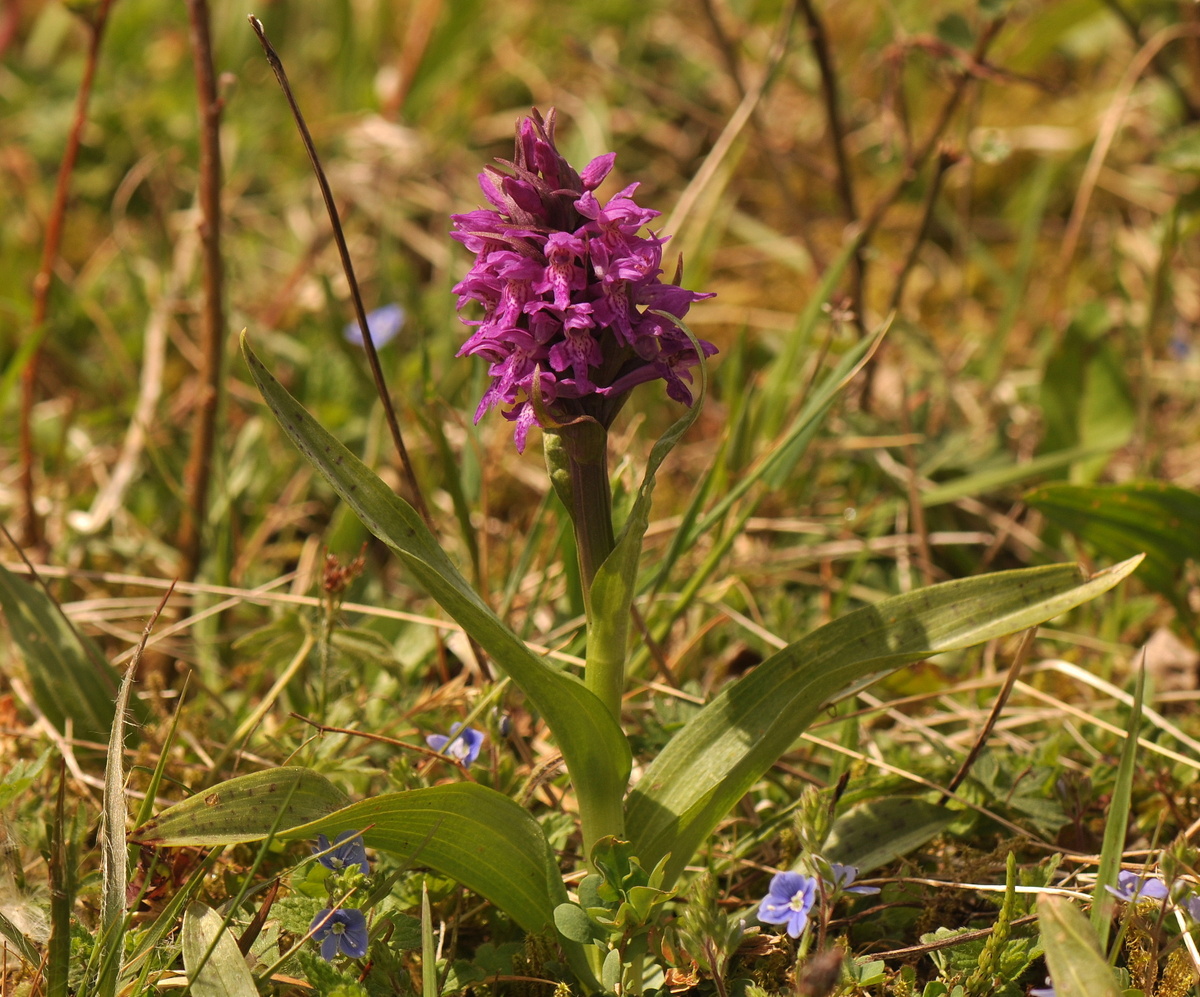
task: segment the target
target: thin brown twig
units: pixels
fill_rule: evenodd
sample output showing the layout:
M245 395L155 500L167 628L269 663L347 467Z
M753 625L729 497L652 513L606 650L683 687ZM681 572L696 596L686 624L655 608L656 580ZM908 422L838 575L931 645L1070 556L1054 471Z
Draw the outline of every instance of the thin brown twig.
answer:
M790 184L788 167L798 166L828 182L834 182L833 174L823 161L797 146L788 150L786 164L782 162L776 140L764 116L762 106L757 103L751 110L750 123L765 161L778 188L784 204L792 204L796 199ZM705 14L739 101L744 100L748 91L745 69L736 44L725 29L716 6L716 0L702 0L701 7ZM824 267L822 252L815 244L806 225L799 225L797 235L818 268ZM798 0L792 0L794 8Z
M811 0L801 0L799 5L807 24L810 43L820 72L823 99L836 166L835 185L847 222L851 225L858 223L859 217L854 181L845 140L845 128L842 120L840 92L827 33L824 25ZM865 240L857 243L854 250L851 293L854 323L861 337L867 336L866 318L864 313L866 290Z
M1175 74L1171 66L1163 59L1161 51L1156 51L1151 58L1151 64L1155 70L1168 84L1175 93L1184 109L1186 117L1190 122L1200 119L1200 109L1184 85ZM1146 39L1138 23L1127 9L1117 0L1102 0L1103 4L1112 12L1121 23L1132 41L1140 48L1146 44Z
M384 378L346 241L333 195L310 132L294 96L282 62L267 38L261 20L250 14L248 19L261 44L291 111L310 161L328 213L343 269L350 290L353 307L360 329L367 358L384 411L389 430L413 499L413 504L432 531L433 523L410 459Z
M181 559L180 576L191 581L196 577L203 551L203 538L220 401L225 331L223 296L223 263L220 240L222 178L220 144L220 120L223 103L218 94L213 62L208 0L187 0L193 60L201 125L199 136L200 151L199 174L200 236L202 249L204 298L202 312L199 392L194 413L191 447L184 475L185 501L177 541Z
M884 952L872 952L872 958L885 960L900 959L921 955L959 944L988 938L996 930L995 926L957 934L931 942ZM1037 913L1016 918L1010 922L1010 928L1036 922Z
M444 761L458 768L464 777L471 781L475 781L464 764L452 756L430 748L372 732L339 727L324 724L295 712L290 712L288 715L313 727L321 734L334 733L366 739L426 755L432 760Z
M65 221L71 178L80 148L104 30L114 0L102 0L88 26L90 30L86 60L76 100L74 115L57 177L53 202L47 220L41 263L33 284L32 312L28 337L35 345L22 372L22 395L19 422L20 474L19 483L24 511L24 542L32 548L42 543L41 522L35 507L34 494L32 412L37 392L37 382L43 350L43 341L53 269L59 253Z
M327 210L333 235L350 292L353 306L377 393L380 398L389 430L414 507L432 533L437 531L413 467L386 384L373 339L336 204L310 132L290 86L282 61L267 38L261 20L250 14L248 19L261 44L292 113L311 164ZM484 651L474 637L468 634L468 643L481 676L490 679L491 673ZM439 639L439 660L444 659L445 650Z
M944 804L964 781L987 741L1015 685L1021 669L1027 659L1037 632L1037 626L1027 629L1014 655L1003 685L999 691L992 709L975 742L939 800L939 804Z
M865 216L862 223L864 242L869 240L890 209L900 197L916 180L920 170L939 146L943 135L965 94L967 86L977 77L970 64L959 71L950 94L942 105L933 127L922 144L907 157L901 175ZM981 34L972 53L973 65L982 64L987 51L1005 23L1004 18L998 18L989 22Z
M939 150L933 176L926 196L921 225L894 284L888 308L889 313L897 311L902 301L904 290L917 262L922 247L928 239L932 226L934 214L940 194L944 178L948 170L960 160L960 155L943 145Z

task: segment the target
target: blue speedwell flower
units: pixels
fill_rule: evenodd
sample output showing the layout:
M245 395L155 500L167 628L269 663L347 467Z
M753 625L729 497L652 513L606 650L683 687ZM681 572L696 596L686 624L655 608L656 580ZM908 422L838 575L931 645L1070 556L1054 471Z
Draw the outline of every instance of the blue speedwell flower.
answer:
M469 767L478 758L484 739L484 732L471 728L462 729L462 723L454 723L451 727L448 735L439 734L427 735L426 742L429 747Z
M327 868L336 871L357 865L364 876L369 875L370 868L361 836L362 832L350 830L338 835L332 845L325 835L319 833L314 851L318 856L318 862Z
M366 918L363 912L356 908L340 908L335 910L325 909L319 912L310 925L314 940L320 942L322 958L331 962L339 953L358 960L366 955L368 946L368 932Z
M817 898L817 880L799 873L777 873L772 878L767 896L761 901L757 915L759 922L786 925L786 931L792 938L799 938L807 926L808 916Z
M1168 890L1163 880L1153 877L1144 878L1131 871L1122 870L1118 874L1118 887L1106 886L1108 891L1123 901L1128 902L1133 902L1144 899L1165 899L1168 895Z
M1047 986L1040 988L1034 988L1029 991L1029 997L1057 997L1055 989L1048 976L1046 982Z
M400 331L406 320L405 310L398 304L392 303L381 307L367 314L367 323L374 345L379 348L391 341ZM362 346L363 342L362 333L357 321L345 325L344 338L352 344Z
M855 866L836 863L828 863L833 886L842 892L863 895L872 895L880 893L880 888L862 885L852 886L857 876L858 870Z
M1193 921L1200 922L1200 896L1190 895L1181 900L1181 905L1188 913Z

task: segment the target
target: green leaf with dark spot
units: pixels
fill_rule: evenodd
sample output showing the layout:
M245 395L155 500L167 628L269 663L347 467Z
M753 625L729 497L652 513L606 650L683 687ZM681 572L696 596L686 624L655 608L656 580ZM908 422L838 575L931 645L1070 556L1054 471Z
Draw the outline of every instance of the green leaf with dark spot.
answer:
M238 777L214 786L167 809L133 832L129 839L138 844L172 846L209 846L243 842L267 836L273 828L294 827L324 817L348 804L348 797L323 776L304 767L283 767Z
M934 654L966 648L1044 622L1109 589L1134 570L1138 560L1131 560L1088 579L1076 565L1059 565L999 573L950 582L892 598L851 613L777 652L744 678L723 690L668 743L629 794L626 831L641 862L648 868L670 853L664 884L668 888L716 826L764 773L789 749L831 699L848 686Z

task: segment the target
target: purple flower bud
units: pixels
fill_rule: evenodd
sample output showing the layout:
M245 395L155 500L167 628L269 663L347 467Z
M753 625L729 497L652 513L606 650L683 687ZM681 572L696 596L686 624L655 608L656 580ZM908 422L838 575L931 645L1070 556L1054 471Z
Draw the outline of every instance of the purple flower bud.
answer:
M460 310L476 302L483 318L462 320L475 329L458 353L487 359L492 380L476 411L476 422L492 407L502 407L506 418L515 423L516 448L523 452L529 427L539 423L530 397L536 389L542 406L561 422L588 416L608 428L632 386L662 378L672 399L692 405L691 370L701 361L691 340L673 323L649 312L656 309L682 319L693 302L714 295L689 291L662 280L662 237L638 234L659 212L640 207L633 199L636 182L603 203L593 193L613 168L614 152L596 158L577 174L554 145L554 111L544 120L536 110L518 126L513 162L499 161L506 171L490 166L478 177L484 198L492 207L452 216L454 237L477 256L467 276L454 288ZM718 352L711 343L699 341L704 357Z

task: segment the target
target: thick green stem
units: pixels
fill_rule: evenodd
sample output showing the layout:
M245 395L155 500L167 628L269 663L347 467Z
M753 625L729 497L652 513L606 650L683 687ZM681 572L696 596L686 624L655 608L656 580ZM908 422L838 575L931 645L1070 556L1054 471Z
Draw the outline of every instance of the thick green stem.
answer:
M611 491L607 468L607 432L595 419L581 418L574 422L544 429L544 451L551 482L557 495L571 516L582 575L585 603L590 599L590 588L596 572L613 548L614 540L611 517Z
M583 585L585 602L590 617L590 590L597 571L614 547L614 538L611 509L611 488L608 475L606 440L597 454L592 452L577 455L571 451L583 448L567 447L568 472L571 483L571 511Z
M604 619L603 599L598 607L591 591L599 569L613 551L615 545L611 509L611 486L608 478L607 432L593 419L582 419L545 432L545 452L553 486L572 517L588 623L588 647L584 683L600 700L618 722L624 688L627 627L612 625L620 621ZM620 793L611 797L582 790L579 795L580 813L586 853L603 836L624 836L623 800Z

